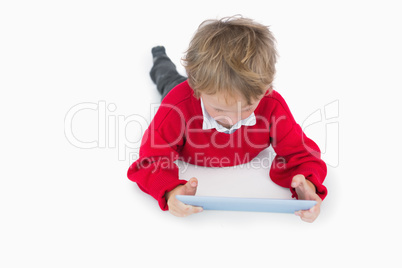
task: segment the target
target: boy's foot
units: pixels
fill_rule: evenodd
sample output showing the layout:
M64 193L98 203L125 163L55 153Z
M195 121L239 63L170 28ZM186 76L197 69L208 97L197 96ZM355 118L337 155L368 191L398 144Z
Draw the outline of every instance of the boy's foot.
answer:
M154 62L159 58L162 56L166 56L166 54L165 47L161 46L157 46L152 48L153 62Z

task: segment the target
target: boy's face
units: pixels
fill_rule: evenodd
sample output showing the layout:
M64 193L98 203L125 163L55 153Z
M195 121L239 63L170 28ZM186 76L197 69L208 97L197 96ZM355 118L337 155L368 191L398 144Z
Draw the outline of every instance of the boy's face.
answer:
M239 121L246 118L252 114L257 107L261 99L254 100L251 105L248 105L246 100L242 98L237 98L225 99L225 96L221 95L222 94L209 95L201 93L201 97L203 101L204 106L209 115L217 121L221 125L229 129Z

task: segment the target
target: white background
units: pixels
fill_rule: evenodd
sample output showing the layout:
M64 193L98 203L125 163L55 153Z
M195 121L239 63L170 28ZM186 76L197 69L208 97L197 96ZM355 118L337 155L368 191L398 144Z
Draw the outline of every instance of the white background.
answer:
M304 267L375 266L396 267L400 264L401 219L399 194L402 187L400 170L401 150L400 105L402 49L400 5L395 1L203 1L2 1L0 5L0 114L1 118L0 145L1 158L0 181L0 267ZM203 20L241 14L269 26L276 37L280 55L275 87L286 100L297 121L301 124L317 111L334 102L338 104L330 129L324 121L306 128L306 133L325 151L324 158L331 163L325 184L330 190L319 217L313 224L304 223L294 215L282 214L208 211L186 218L178 218L160 210L155 200L141 192L135 184L127 179L126 173L139 148L125 148L139 141L152 113L150 104L158 104L159 96L148 75L152 63L150 49L161 43L184 75L180 60L194 32ZM184 179L196 175L200 180L200 192L216 193L258 195L286 197L288 192L272 184L268 178L268 167L216 170L191 167L180 174ZM71 109L85 102L98 110L87 109L76 114L70 126L76 138L85 142L95 141L95 148L85 149L74 146L65 133L65 119Z

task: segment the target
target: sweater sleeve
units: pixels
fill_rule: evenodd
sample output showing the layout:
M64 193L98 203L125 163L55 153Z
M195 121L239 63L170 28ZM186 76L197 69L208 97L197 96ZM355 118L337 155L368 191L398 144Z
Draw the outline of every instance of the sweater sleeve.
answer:
M150 125L143 135L141 144L139 158L129 168L127 174L129 179L137 183L140 189L153 197L158 201L159 205L162 210L168 210L168 206L165 197L165 193L172 190L179 185L187 183L183 180L179 180L178 167L174 162L179 156L179 152L184 144L184 127L185 123L182 114L177 110L161 106L155 116Z
M295 188L291 188L291 184L292 178L296 175L301 174L315 185L317 193L323 201L327 194L327 190L323 183L327 173L327 167L325 163L321 158L321 153L317 144L306 136L299 125L295 121L286 103L280 95L277 93L275 94L276 104L272 114L270 136L272 146L277 155L275 157L271 166L270 175L271 179L277 184L283 187L290 188L292 196L298 198Z

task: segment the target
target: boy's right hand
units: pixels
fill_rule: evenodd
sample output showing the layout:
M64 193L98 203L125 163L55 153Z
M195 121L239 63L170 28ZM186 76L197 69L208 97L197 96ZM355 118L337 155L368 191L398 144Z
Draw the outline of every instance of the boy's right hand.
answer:
M195 195L197 188L198 183L197 179L193 177L184 185L180 185L175 188L166 194L167 203L169 208L170 213L174 215L179 217L183 217L188 216L192 214L201 212L203 211L202 207L198 207L187 205L176 199L176 195Z

